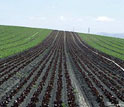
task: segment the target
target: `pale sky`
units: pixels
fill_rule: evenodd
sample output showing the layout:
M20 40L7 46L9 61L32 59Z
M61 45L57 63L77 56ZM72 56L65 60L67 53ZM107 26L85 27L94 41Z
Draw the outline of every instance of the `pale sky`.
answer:
M45 28L56 29L69 30L73 30L81 32L87 32L88 27L92 28L91 29L91 33L103 32L114 33L124 33L124 0L0 0L0 25L14 25L23 26L36 27Z

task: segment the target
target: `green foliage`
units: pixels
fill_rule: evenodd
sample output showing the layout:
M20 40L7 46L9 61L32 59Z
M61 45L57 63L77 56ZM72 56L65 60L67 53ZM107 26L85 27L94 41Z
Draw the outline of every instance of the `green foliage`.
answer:
M112 37L100 36L101 35L86 34L80 33L80 35L85 42L94 48L95 48L105 53L110 55L121 59L124 60L124 39L116 38Z
M1 24L0 29L0 58L6 57L17 53L21 52L30 48L37 45L38 44L43 41L46 37L47 36L50 34L51 30L46 29L32 28L25 27L9 26L2 26Z
M66 107L68 106L64 103L62 103L62 107Z

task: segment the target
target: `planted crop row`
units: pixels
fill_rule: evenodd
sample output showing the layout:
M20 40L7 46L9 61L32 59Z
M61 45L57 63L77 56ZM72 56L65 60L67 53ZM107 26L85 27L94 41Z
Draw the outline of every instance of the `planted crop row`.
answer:
M38 106L44 106L46 107L51 106L60 107L64 105L68 105L70 107L76 107L77 105L75 101L75 95L73 91L73 88L68 70L67 68L66 59L64 47L64 37L63 32L54 31L43 42L36 47L33 48L29 50L9 58L5 60L1 61L0 65L1 69L1 76L1 82L0 87L2 88L3 87L4 89L5 84L11 81L11 79L14 79L15 77L19 79L18 83L14 86L10 88L10 89L7 93L3 94L0 95L1 100L0 101L0 105L3 106L12 106L16 107L21 106L33 107ZM24 72L25 67L26 68L30 69L30 63L37 61L34 66L31 69ZM20 74L18 73L23 73L23 78L19 78L16 74ZM65 80L63 83L63 79ZM62 98L66 96L66 98ZM65 88L62 87L64 86Z
M5 106L18 107L61 107L65 106L70 107L75 107L82 106L81 103L82 101L83 106L89 106L87 105L98 107L105 107L111 105L119 107L124 104L124 77L123 79L124 74L123 70L115 64L103 57L110 57L109 55L105 55L99 52L96 55L96 50L85 43L77 33L70 32L56 31L52 31L42 43L23 52L7 58L0 61L0 106L7 107ZM85 100L81 101L79 95L83 95ZM78 81L75 85L74 77ZM117 63L120 64L119 61L118 59ZM78 92L80 88L81 92Z
M112 65L108 67L106 66L102 67L102 65L106 65L109 63L105 61L104 60L101 56L100 56L92 52L93 51L88 48L90 47L88 47L79 40L81 40L78 35L77 35L73 33L68 37L70 37L70 43L68 43L69 49L69 50L72 60L77 68L78 72L81 72L85 82L87 83L87 85L91 91L93 96L95 96L96 101L99 105L101 107L109 106L107 102L111 103L111 105L119 106L120 105L124 102L124 97L123 92L124 92L123 88L124 84L122 81L124 80L123 76L123 71L118 68L117 66ZM118 76L118 70L119 72L121 71L122 75ZM91 95L87 95L88 97ZM95 104L94 102L94 106L96 106ZM105 74L108 73L108 75ZM112 71L114 70L115 72ZM72 38L71 37L72 35ZM101 62L98 62L99 61ZM116 78L113 78L114 77Z

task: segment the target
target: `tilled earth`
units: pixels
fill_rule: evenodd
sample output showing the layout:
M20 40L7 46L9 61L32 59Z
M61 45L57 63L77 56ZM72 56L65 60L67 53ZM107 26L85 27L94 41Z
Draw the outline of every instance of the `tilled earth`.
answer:
M124 70L123 68L124 62L120 60L115 58L115 59L110 56L100 52L92 48L85 43L80 37L77 33L71 32L57 31L53 31L42 43L32 48L21 53L5 59L0 60L0 107L80 107L109 107L107 106L114 107L124 107Z

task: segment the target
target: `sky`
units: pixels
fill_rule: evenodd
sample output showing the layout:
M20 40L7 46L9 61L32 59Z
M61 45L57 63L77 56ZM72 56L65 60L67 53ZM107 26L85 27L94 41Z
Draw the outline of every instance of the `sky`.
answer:
M88 31L88 27L90 27L91 33L105 32L112 33L124 33L124 0L0 0L0 25L8 25L27 26L32 27L47 28L51 29L68 30L72 31L73 30L78 32L82 32L86 33Z

